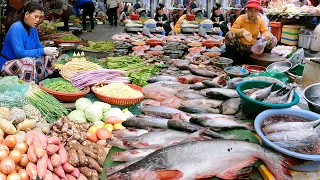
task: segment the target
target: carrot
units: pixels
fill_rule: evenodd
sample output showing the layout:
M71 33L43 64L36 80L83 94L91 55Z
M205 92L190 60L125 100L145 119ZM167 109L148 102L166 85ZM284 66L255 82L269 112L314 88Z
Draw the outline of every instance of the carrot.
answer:
M29 177L31 177L31 179L36 179L37 175L37 167L34 163L30 162L29 162L26 167L26 170Z
M52 176L53 174L53 179L51 180L60 180L59 176L57 176L57 175L53 173Z
M43 146L41 144L39 139L35 139L33 145L35 153L39 159L40 158L43 156L43 155L45 151L43 148Z
M65 173L62 167L63 166L59 166L54 169L54 173L60 177L63 178L67 179L65 175Z
M64 166L62 166L65 172L69 172L69 173L73 171L74 169L74 167L70 164L68 162L64 164L62 165Z
M67 180L78 180L76 178L69 174L66 174L66 176Z
M12 123L13 122L10 122L5 119L0 118L0 129L2 129L5 133L9 134L13 134L17 132L15 131L17 131L15 127Z
M68 161L68 155L66 150L63 145L60 145L60 147L58 153L61 159L61 163L64 164Z
M61 164L61 159L59 155L57 154L55 154L51 156L51 162L54 168L55 167L61 166L62 162Z
M80 176L80 172L78 168L74 168L72 172L70 174L75 177L78 178Z
M47 170L46 169L46 173L44 178L42 179L45 180L53 180L53 175L51 171Z
M43 179L45 177L47 169L48 160L48 156L46 152L44 152L42 157L38 160L37 164L37 168L38 176L41 178L39 179Z
M58 153L59 147L59 146L53 144L49 144L47 147L46 152L47 150L48 155L52 155L56 153L57 151Z
M53 171L53 166L51 162L50 158L48 158L48 162L47 167L50 171Z
M50 144L54 144L60 146L61 143L59 138L57 137L51 137L49 138L48 139L48 143Z
M48 144L48 139L46 135L45 135L41 132L37 133L39 134L39 140L41 144L43 147L43 149L46 149Z
M78 180L88 180L87 177L82 174L80 174L78 178Z
M38 159L36 153L35 155L34 146L30 146L28 149L27 155L30 162L36 163Z
M34 138L34 132L32 131L28 131L26 134L26 142L29 147L33 144Z
M34 129L36 126L36 119L27 119L23 121L17 125L17 129L23 131L28 131Z

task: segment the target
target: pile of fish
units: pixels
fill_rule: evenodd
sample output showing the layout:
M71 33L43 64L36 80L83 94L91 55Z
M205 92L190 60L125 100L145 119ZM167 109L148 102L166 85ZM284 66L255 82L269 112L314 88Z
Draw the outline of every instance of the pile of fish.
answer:
M262 131L270 141L272 141L277 145L286 149L296 152L306 154L320 154L320 143L319 139L320 131L320 119L315 121L301 121L300 122L301 118L297 118L293 116L289 117L281 118L283 120L266 125L262 129ZM278 118L273 116L272 116L263 121L267 121L271 118ZM297 119L300 121L293 121Z
M275 84L274 82L273 84L265 88L261 89L256 88L250 89L245 90L244 93L246 93L250 98L264 102L274 104L285 104L289 103L293 101L295 91L295 87L294 86L290 84L283 87L278 90L274 91L272 91L273 88Z

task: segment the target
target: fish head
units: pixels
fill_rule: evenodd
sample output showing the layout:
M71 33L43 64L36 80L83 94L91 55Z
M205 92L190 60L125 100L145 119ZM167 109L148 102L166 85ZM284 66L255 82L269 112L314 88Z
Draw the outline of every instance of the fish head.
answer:
M206 118L200 117L191 117L189 121L192 123L199 124L204 124L206 122Z

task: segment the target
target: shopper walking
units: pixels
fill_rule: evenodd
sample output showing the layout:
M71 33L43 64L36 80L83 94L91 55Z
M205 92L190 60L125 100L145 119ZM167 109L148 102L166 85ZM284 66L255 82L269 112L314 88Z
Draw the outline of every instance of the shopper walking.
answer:
M121 0L108 0L108 1L107 5L108 3L109 15L109 21L111 25L117 26L118 17L117 12L119 11L117 11L119 7L120 1Z
M80 15L80 9L83 9L82 14L82 23L83 27L82 31L85 32L86 32L86 17L89 16L90 20L91 30L89 31L94 32L94 26L93 15L95 11L95 7L93 2L91 1L93 0L78 0L75 5L75 11L77 16L79 17Z

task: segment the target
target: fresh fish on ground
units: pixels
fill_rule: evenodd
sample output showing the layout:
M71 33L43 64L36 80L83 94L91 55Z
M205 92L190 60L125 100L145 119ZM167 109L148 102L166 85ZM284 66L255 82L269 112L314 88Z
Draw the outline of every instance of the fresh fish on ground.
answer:
M236 98L240 96L239 95L236 90L232 89L216 88L209 88L207 92L206 90L206 96L210 98L216 99L220 99L224 100L232 98ZM204 91L203 89L202 91ZM201 95L201 92L200 93Z
M220 88L224 87L222 86L225 85L226 82L225 81L226 76L227 75L223 74L221 75L220 75L217 77L211 80L206 80L202 81L203 84L209 87Z
M216 77L220 75L220 72L216 72L207 70L199 69L192 68L190 71L192 74L206 77L210 77L212 78Z
M194 123L204 127L209 127L214 130L224 129L243 128L247 129L252 131L253 129L251 123L241 123L239 122L235 119L233 117L221 115L219 117L217 114L217 118L212 118L196 117L192 117L188 120L192 123Z
M127 120L122 122L122 125L126 127L132 127L145 129L150 128L158 128L167 129L168 127L167 125L168 119L154 117L150 116L137 115L127 118ZM159 106L154 106L157 107ZM160 105L159 107L161 107Z
M287 131L300 130L302 129L311 130L313 129L320 124L320 118L319 120L307 122L281 122L273 123L262 128L262 131L267 134L275 132Z
M172 129L180 131L185 131L191 133L202 130L203 128L203 127L196 124L195 124L181 120L177 119L170 119L168 122L168 126L171 130ZM203 133L203 135L208 136L214 138L230 139L234 139L236 138L232 135L225 135L219 134L211 130L207 130L207 131Z
M198 90L207 89L208 87L201 82L197 82L199 83L195 83L193 87L191 87L191 89Z
M176 97L171 97L173 98L169 98L165 100L160 103L160 106L165 106L177 109L181 106L181 102L182 100L180 98Z
M202 76L188 75L184 75L186 76L182 76L178 78L178 81L183 84L194 84L198 82L201 82L205 80L211 80L211 78L201 77Z
M271 84L271 85L267 87L256 91L249 96L249 97L253 99L262 101L267 98L270 94L274 85L276 84L275 83Z
M133 150L129 150L121 152L116 152L111 154L110 158L112 161L127 162L131 161L136 161L141 159L145 157L156 150L158 149L135 149Z
M170 76L153 76L155 77L151 77L148 81L150 83L152 83L162 81L175 81L173 82L178 81L176 77Z
M140 101L140 105L147 106L145 105L157 106L161 106L161 102L159 101L148 99L149 100L145 100L141 102Z
M317 139L307 139L309 140L295 141L278 141L273 143L283 148L296 152L306 154L320 154L320 141Z
M129 128L125 129L117 130L112 131L112 135L117 138L122 138L133 137L142 135L148 133L148 131L144 129L134 129Z
M190 100L182 100L181 103L182 106L194 107L211 108L216 108L220 106L223 102L224 101L212 99L192 99Z
M127 161L129 162L122 163L118 165L106 168L106 174L107 176L117 172L129 166L130 165L135 163L136 162L138 161Z
M241 102L240 98L233 98L229 99L225 101L221 104L221 110L222 114L229 115L233 115L237 113L240 109Z
M162 84L163 87L169 88L179 91L192 89L190 88L194 86L193 84Z
M320 129L320 125L319 125L314 129L310 130L306 129L302 129L289 131L273 132L275 133L267 134L266 137L271 141L297 141L306 140L312 138L317 138L319 137Z
M202 95L197 93L198 92L180 92L176 94L177 97L183 100L194 99L206 99L206 97Z
M191 61L187 60L176 60L174 61L173 62L173 66L183 70L191 70L190 63L191 65Z
M246 79L240 78L234 78L232 79L231 79L228 81L227 82L226 88L231 89L236 89L236 86L245 80Z
M150 84L142 88L142 92L147 98L156 100L161 102L168 98L174 97L175 95L178 91L171 88L164 87L164 84L159 84L153 83L155 84Z
M139 180L146 179L179 179L186 180L202 178L216 177L224 179L236 179L249 172L243 172L242 169L251 165L256 162L257 159L261 159L266 165L276 179L287 180L291 179L291 175L287 167L299 164L298 160L291 158L286 158L274 151L265 148L257 144L244 141L232 140L208 140L204 141L198 141L185 143L159 149L137 162L107 177L107 180L122 179L135 179Z
M193 140L195 139L202 140L205 138L201 136L207 129L204 128L203 130L192 133L191 134L189 133L173 130L168 129L163 131L158 131L150 132L141 136L127 139L124 139L124 144L127 144L128 146L140 149L161 148L179 143L179 142L187 140Z
M141 107L139 108L145 115L150 116L155 116L170 119L176 114L185 114L184 112L173 108L171 108L164 106L144 106L146 107Z
M203 113L209 113L220 114L220 109L218 109L207 107L203 108L205 107L196 107L192 106L194 107L188 106L181 106L180 105L179 110L183 111L187 113L192 113L196 114Z
M128 150L133 149L133 147L131 147L126 144L124 144L123 140L112 136L112 137L106 140L106 141L109 145L117 147L121 149Z

